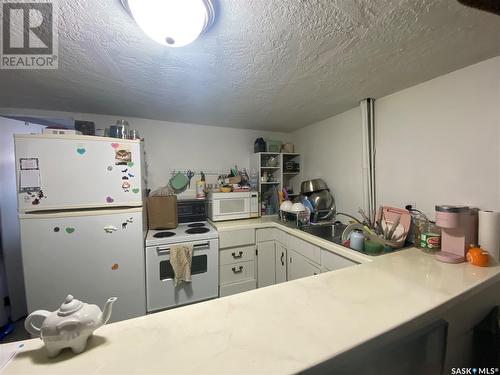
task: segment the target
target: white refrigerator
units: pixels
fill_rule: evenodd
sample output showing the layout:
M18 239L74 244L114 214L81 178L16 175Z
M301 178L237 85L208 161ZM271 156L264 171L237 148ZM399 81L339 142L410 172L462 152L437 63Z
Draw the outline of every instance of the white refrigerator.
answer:
M112 322L146 314L144 240L147 229L143 206L145 185L143 152L141 141L88 136L35 134L37 135L15 135L16 174L23 266L28 313L38 309L56 310L69 293L77 299L102 306L109 297L119 297L113 307Z

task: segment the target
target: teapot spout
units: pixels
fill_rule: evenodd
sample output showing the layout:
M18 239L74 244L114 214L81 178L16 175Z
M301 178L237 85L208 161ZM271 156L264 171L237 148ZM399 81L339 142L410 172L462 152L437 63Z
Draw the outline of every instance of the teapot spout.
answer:
M109 298L105 304L103 311L101 315L100 323L102 325L106 324L109 320L111 316L112 310L112 305L117 299L117 297L111 297L113 298Z

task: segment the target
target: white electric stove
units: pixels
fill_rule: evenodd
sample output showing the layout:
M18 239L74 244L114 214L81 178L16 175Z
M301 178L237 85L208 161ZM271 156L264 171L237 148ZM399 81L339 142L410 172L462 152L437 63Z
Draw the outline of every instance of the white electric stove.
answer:
M174 229L165 229L149 230L146 239L146 280L147 312L153 312L218 297L218 278L219 250L218 233L206 220L206 201L192 200L185 201L178 201L178 214L179 226ZM192 281L190 283L182 282L176 287L174 281L174 272L170 262L170 250L173 245L188 245L193 247L191 274Z

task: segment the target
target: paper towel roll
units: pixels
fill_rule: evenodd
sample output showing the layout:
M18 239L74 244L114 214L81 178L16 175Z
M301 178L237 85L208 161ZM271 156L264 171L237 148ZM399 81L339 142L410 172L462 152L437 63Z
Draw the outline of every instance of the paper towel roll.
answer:
M479 215L478 242L482 249L486 250L491 256L493 258L498 262L500 257L500 212L484 211L480 210Z

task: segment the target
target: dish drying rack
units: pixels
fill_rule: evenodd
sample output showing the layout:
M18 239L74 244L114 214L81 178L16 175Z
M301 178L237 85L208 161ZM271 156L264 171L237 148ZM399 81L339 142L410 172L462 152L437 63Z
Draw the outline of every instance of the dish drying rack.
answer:
M285 211L280 209L279 213L279 217L281 222L294 222L296 227L298 228L302 226L314 226L329 225L333 225L335 221L335 210L331 209L325 210L318 210L312 213L308 210L300 211ZM319 221L319 222L310 220L312 214L316 219L319 214L329 213L334 212L332 220ZM290 219L291 216L294 219Z

